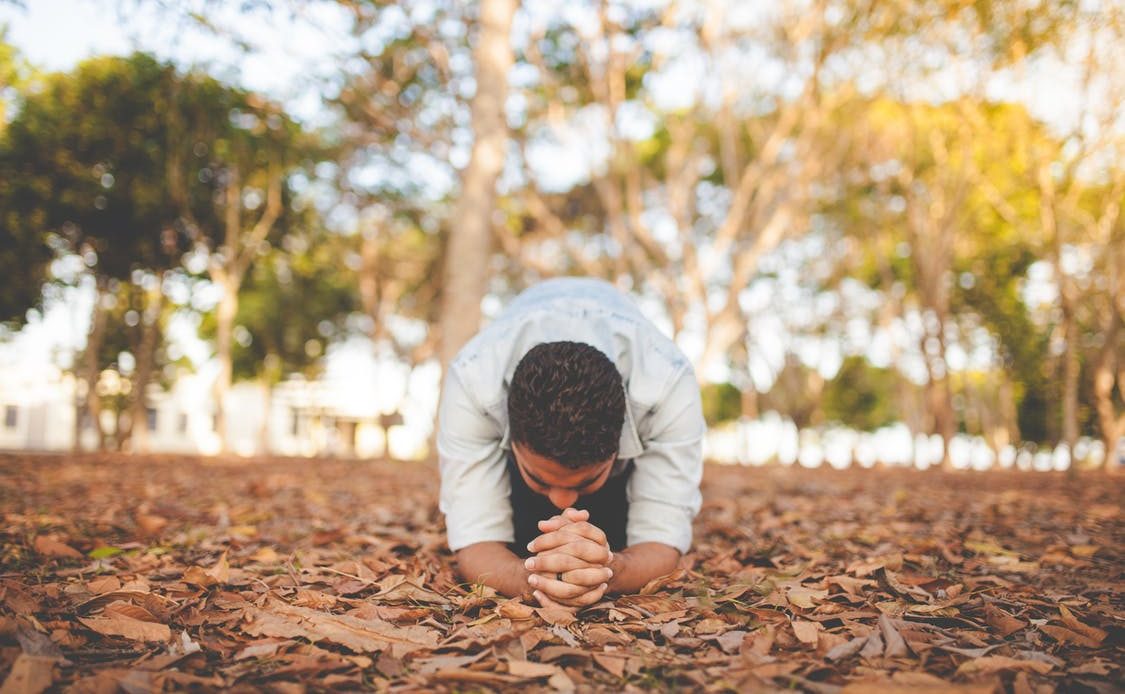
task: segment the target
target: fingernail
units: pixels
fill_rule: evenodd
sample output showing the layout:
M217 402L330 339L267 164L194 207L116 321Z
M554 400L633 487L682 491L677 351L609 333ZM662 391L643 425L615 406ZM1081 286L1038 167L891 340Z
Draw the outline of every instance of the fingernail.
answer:
M534 541L528 543L527 548L530 551L534 551L532 546L534 543Z
M609 559L611 562L614 556L612 551L609 551L608 554Z
M613 570L608 568L607 569L608 575L611 579L614 574Z
M538 585L539 580L538 576L534 575L530 575L532 576L529 576L528 581L530 585L534 586Z
M533 558L528 558L525 562L525 568L529 569L530 570L534 569L534 565L535 563Z
M602 590L606 590L608 587L609 586L605 583L603 583L600 588Z

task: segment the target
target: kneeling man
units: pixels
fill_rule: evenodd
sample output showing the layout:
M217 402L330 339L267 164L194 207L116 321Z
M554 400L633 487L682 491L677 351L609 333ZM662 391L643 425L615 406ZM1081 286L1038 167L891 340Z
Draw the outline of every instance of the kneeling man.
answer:
M653 578L672 572L692 542L692 520L699 509L704 426L698 385L690 364L680 350L641 314L631 299L609 284L596 280L568 278L546 281L527 290L461 350L448 369L441 398L437 441L441 474L440 508L445 515L449 544L464 580L483 583L508 596L533 594L541 604L580 607L594 604L607 592L635 592Z

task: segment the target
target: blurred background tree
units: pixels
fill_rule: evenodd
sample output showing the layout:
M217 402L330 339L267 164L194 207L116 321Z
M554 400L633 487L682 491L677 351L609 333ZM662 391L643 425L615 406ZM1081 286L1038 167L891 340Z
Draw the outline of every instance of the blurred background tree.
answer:
M601 277L629 290L691 356L702 383L708 422L721 428L775 409L802 428L838 424L868 432L900 421L912 432L941 438L944 464L958 435L981 436L996 453L1025 441L1075 450L1081 437L1098 436L1109 455L1125 430L1122 250L1122 9L1075 3L831 0L779 5L768 3L495 2L294 0L274 6L207 0L190 8L132 0L124 5L152 8L252 52L241 24L288 12L295 21L335 13L329 60L304 77L321 108L301 125L280 101L142 57L95 60L42 83L80 86L31 88L33 70L9 49L0 51L5 103L0 264L22 279L1 290L2 318L15 328L41 299L39 285L82 284L114 298L93 302L89 344L127 318L109 316L127 304L144 322L191 309L208 313L201 335L214 346L216 420L223 439L225 393L233 380L254 379L270 387L293 373L318 374L332 345L360 333L375 353L421 371L442 364L503 301L536 280L570 274ZM36 133L49 146L65 128L96 134L87 149L116 153L34 170L43 148L20 143ZM160 330L146 342L141 329L119 352L137 358L130 382L161 366ZM1072 96L1068 119L1046 119L1025 86ZM68 208L42 194L48 173L76 190ZM83 128L58 119L78 108L74 93L90 96ZM115 348L79 368L88 383L104 370ZM136 442L144 437L137 411L116 428ZM153 283L193 288L168 309L169 291L152 291ZM100 198L131 227L81 205ZM99 162L121 162L132 146L136 164L93 174ZM107 136L111 118L144 137ZM1067 83L1050 86L1031 78L1046 69Z

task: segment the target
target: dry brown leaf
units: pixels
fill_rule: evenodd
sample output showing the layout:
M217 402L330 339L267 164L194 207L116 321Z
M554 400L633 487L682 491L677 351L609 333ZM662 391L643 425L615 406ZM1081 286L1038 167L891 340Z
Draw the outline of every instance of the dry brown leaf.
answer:
M253 610L251 622L241 628L245 633L256 636L270 636L286 638L303 637L313 642L328 641L339 644L357 653L371 653L389 649L396 658L416 650L434 647L438 641L438 633L431 629L419 626L402 627L377 619L362 620L350 616L328 614L311 609L273 602L265 609Z
M877 581L870 579L856 578L845 575L839 575L826 578L828 584L838 586L847 593L852 595L861 596L864 594L866 588L873 588L878 586Z
M298 606L314 608L320 610L326 610L334 607L337 603L339 598L321 591L310 589L299 589L293 604Z
M438 670L430 675L433 679L450 682L463 682L467 683L500 686L520 682L521 678L506 674L465 669Z
M628 645L632 643L632 638L628 635L605 626L597 625L592 625L584 631L583 636L587 642L597 646L603 646L607 644Z
M184 582L205 588L228 583L230 578L230 570L227 561L227 553L224 551L217 562L212 567L205 569L199 566L193 566L185 571L182 578Z
M534 610L543 620L549 624L564 627L571 625L578 621L576 616L573 611L564 608L556 607L538 607Z
M1102 641L1089 638L1088 636L1067 628L1051 625L1040 625L1039 630L1049 635L1057 641L1064 643L1072 643L1076 645L1091 648L1097 648Z
M102 576L91 580L87 582L87 589L94 594L103 594L121 589L121 581L115 576L110 575L108 576Z
M800 586L791 586L786 593L786 597L790 604L799 608L808 609L815 607L818 601L828 598L828 590L816 590L807 588Z
M986 623L1002 638L1008 637L1007 636L1026 627L1028 623L1017 618L998 608L991 604L987 604L984 611Z
M392 575L377 583L381 589L373 597L382 602L403 602L441 604L448 601L439 594L423 587L416 581L402 575Z
M519 621L533 618L537 611L531 606L525 604L518 600L509 600L499 604L496 609L499 616L507 619Z
M532 678L549 677L560 671L558 666L552 664L540 663L523 660L516 660L515 659L507 661L508 672L512 675L523 678Z
M557 691L567 693L575 691L576 685L565 671L560 669L548 679L548 686Z
M771 624L767 624L766 626L752 633L750 637L749 651L760 656L767 656L773 648L776 637L776 628Z
M902 554L897 552L890 554L873 557L852 562L846 569L847 573L852 573L858 577L862 577L873 574L880 568L885 568L896 571L902 568L903 558Z
M274 548L269 546L264 546L257 549L249 558L252 562L271 564L279 562L281 558Z
M1099 676L1105 676L1110 674L1113 670L1112 666L1107 662L1099 659L1096 659L1068 669L1071 674L1087 674Z
M792 620L791 625L792 629L798 640L805 644L815 646L818 641L818 633L822 626L817 622L806 621L802 620Z
M461 656L443 655L426 658L416 658L411 661L412 669L421 674L430 674L442 670L453 670L461 668L480 660L490 654L486 651L482 650L474 654Z
M1003 671L1015 670L1019 671L1023 670L1032 671L1041 674L1045 674L1053 669L1053 665L1046 662L1034 660L1021 660L1004 656L986 656L966 661L959 666L956 672L957 675L969 675L990 674Z
M595 651L590 654L594 662L611 674L619 678L624 676L625 672L626 658L619 656L611 655Z
M881 636L879 632L874 632L869 635L860 652L860 654L863 658L870 659L882 657L884 652L884 644Z
M747 635L748 637L748 632L741 630L732 630L719 636L716 640L723 652L730 654L739 652Z
M281 646L288 643L293 643L295 642L283 639L263 639L263 640L252 642L244 647L235 654L235 660L241 660L251 658L269 657L275 655Z
M1081 621L1068 609L1066 605L1060 604L1059 608L1061 620L1071 629L1085 636L1092 641L1100 643L1106 638L1108 632L1086 624Z
M903 683L893 680L869 680L849 683L840 690L838 694L913 694L917 692L937 694L996 694L996 687L991 684L955 684L943 681L935 677L940 684Z
M887 615L884 614L879 617L879 625L884 643L884 656L890 658L908 656L908 649L905 641Z
M72 547L52 537L43 535L36 537L34 542L34 546L37 553L46 556L60 558L83 558L83 554Z
M16 659L3 683L0 687L0 694L38 694L51 686L55 679L60 659L52 657L38 656L21 653Z
M1075 556L1081 558L1089 558L1095 555L1101 548L1096 545L1074 545L1069 548L1070 552Z
M157 515L140 512L139 511L134 514L134 519L142 535L149 537L154 537L161 534L169 522L167 519Z
M144 621L158 623L163 621L148 610L139 605L123 601L115 601L105 606L101 616L110 617L122 617Z
M155 642L168 642L171 638L171 632L168 625L140 620L124 616L112 616L110 617L97 617L77 618L81 623L99 634L111 636L120 636L134 641Z

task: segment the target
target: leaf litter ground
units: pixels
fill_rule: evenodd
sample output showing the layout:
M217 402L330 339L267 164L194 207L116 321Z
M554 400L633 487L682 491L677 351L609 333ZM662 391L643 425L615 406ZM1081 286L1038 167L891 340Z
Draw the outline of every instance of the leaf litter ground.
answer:
M866 692L927 691L994 692L1121 691L1123 652L1123 481L1099 476L1000 472L949 474L895 470L839 471L708 466L694 549L679 572L650 584L642 594L615 597L570 617L457 582L436 503L437 477L433 465L303 460L222 461L193 457L0 456L0 691L144 692L187 689L298 692L308 689L597 691L645 690Z

